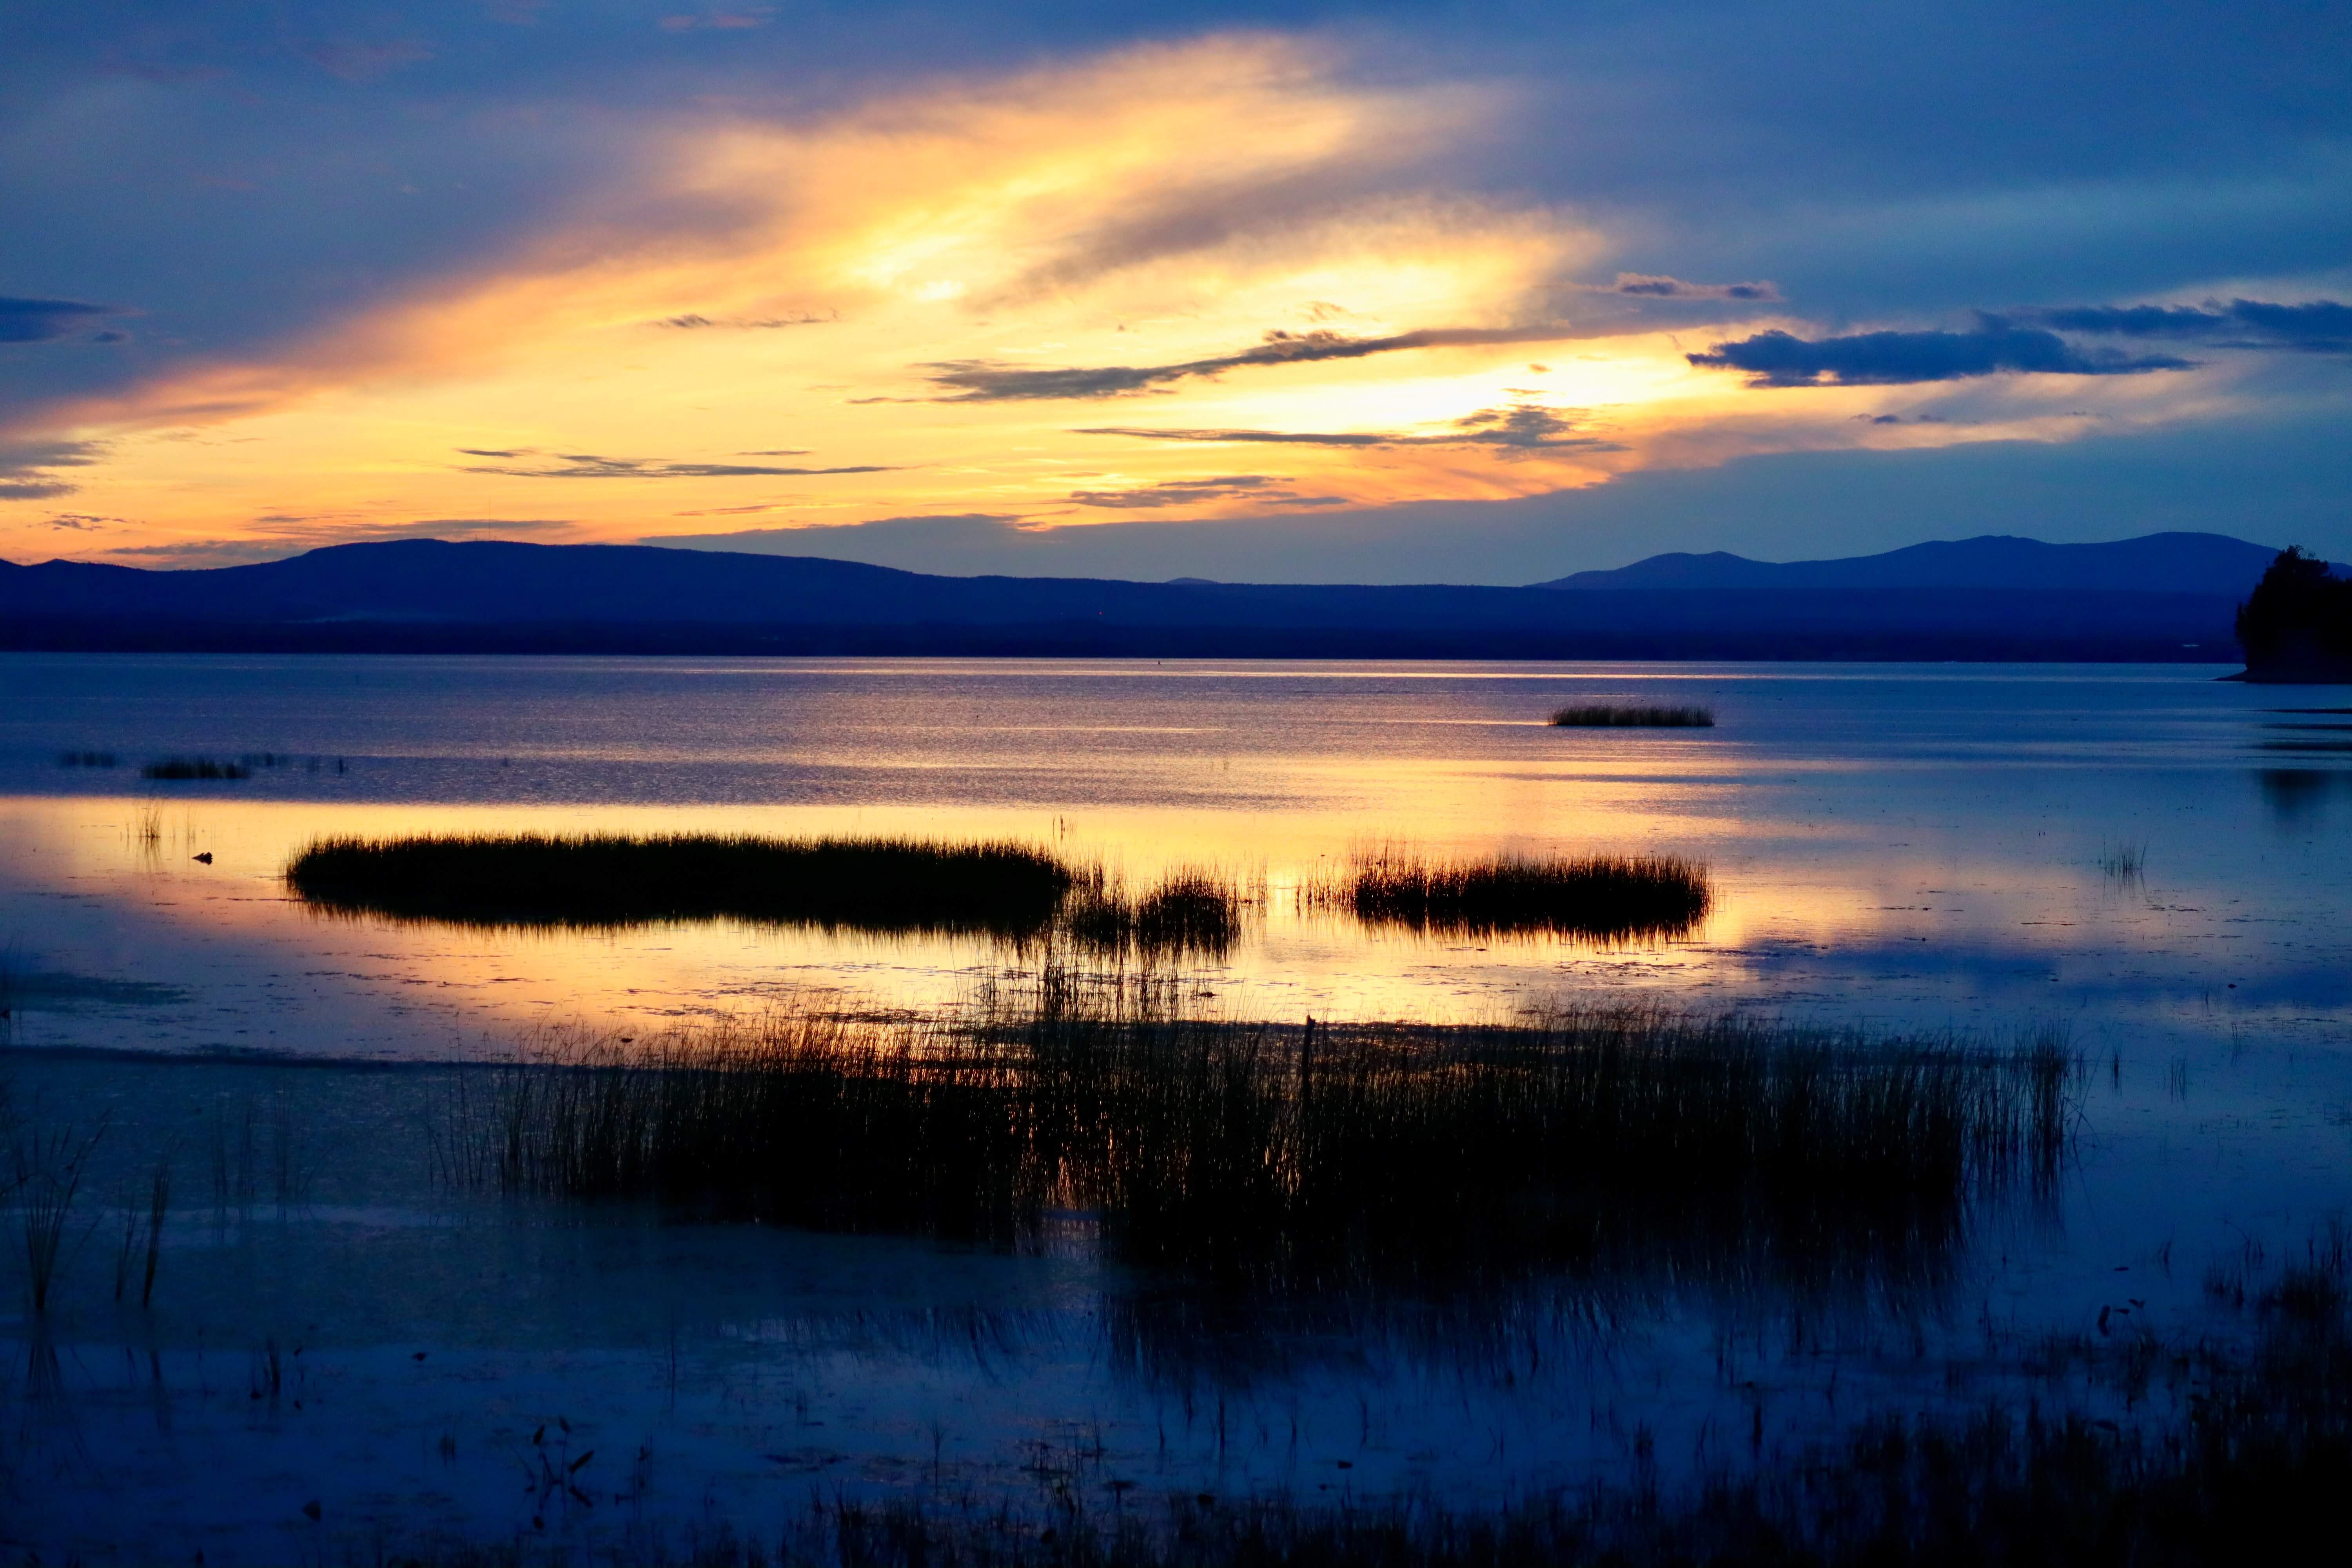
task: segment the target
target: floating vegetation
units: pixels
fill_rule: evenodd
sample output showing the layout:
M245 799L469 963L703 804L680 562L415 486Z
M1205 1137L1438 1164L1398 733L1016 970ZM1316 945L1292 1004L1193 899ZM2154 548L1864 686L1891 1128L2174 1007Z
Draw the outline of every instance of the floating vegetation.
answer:
M288 882L304 899L331 910L482 925L603 926L668 920L729 917L883 931L975 931L1018 937L1044 933L1076 879L1070 868L1045 851L1009 842L953 845L900 838L777 838L706 836L560 837L525 835L508 837L428 837L386 841L339 838L311 844L288 868Z
M1638 939L1683 934L1704 917L1712 904L1712 890L1704 868L1676 857L1502 858L1490 860L1433 860L1404 848L1384 847L1361 858L1340 878L1307 883L1300 892L1306 907L1343 910L1368 923L1475 934L1548 931L1607 939Z
M116 753L100 751L67 751L58 754L58 766L65 768L84 767L100 769L111 769L120 765Z
M226 762L202 757L173 756L144 764L140 774L145 780L173 782L199 781L236 781L251 778L252 767L241 762Z
M1834 1271L1862 1255L1936 1253L1957 1240L1972 1195L2055 1167L2065 1139L2069 1053L2053 1039L2007 1051L1807 1030L1636 1008L1566 1009L1493 1027L1276 1026L1187 1016L1171 986L1083 986L1050 973L1031 994L922 1021L861 1022L803 1009L652 1041L563 1043L498 1073L449 1115L438 1138L443 1173L460 1185L592 1199L643 1199L719 1218L1024 1245L1055 1215L1091 1212L1108 1256L1285 1289L1380 1277L1432 1279L1589 1260L1670 1236Z
M947 844L905 839L783 839L710 837L563 838L526 837L322 840L301 852L286 873L292 889L311 903L331 910L476 924L602 926L674 919L729 917L883 932L975 932L1023 941L1058 932L1097 957L1223 956L1241 936L1244 898L1234 880L1202 868L1179 868L1146 892L1133 895L1097 868L1080 870L1045 851L1013 843Z
M1552 727L1624 727L1707 728L1716 725L1712 709L1697 706L1590 704L1563 707L1554 711L1547 721Z

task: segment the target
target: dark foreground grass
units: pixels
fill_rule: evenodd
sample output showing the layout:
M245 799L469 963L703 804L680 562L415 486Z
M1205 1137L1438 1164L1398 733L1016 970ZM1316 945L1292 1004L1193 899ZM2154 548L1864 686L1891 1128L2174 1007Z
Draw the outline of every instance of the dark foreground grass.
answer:
M1317 1288L1367 1279L1449 1280L1586 1260L1661 1236L1742 1248L1769 1234L1793 1271L1861 1254L1935 1254L1956 1240L1973 1199L2029 1172L2053 1170L2064 1139L2068 1053L2052 1042L2017 1050L1970 1050L1937 1041L1874 1039L1638 1010L1567 1010L1491 1028L1276 1026L1185 1016L1160 989L1083 990L1050 981L1020 1005L984 1003L952 1019L877 1025L803 1012L633 1047L573 1045L498 1074L443 1129L443 1167L462 1184L595 1199L652 1200L685 1212L826 1229L923 1234L1020 1247L1055 1215L1088 1213L1109 1256L1272 1289Z
M2268 1292L2252 1339L2241 1349L2137 1338L2047 1346L2052 1399L1996 1404L1969 1417L1882 1416L1800 1450L1718 1460L1698 1482L1672 1488L1646 1479L1556 1490L1483 1512L1427 1497L1334 1502L1290 1492L1248 1497L1114 1489L1077 1455L1038 1469L1044 1501L1029 1508L930 1493L878 1502L817 1495L782 1531L754 1541L719 1527L593 1556L593 1562L732 1568L795 1564L837 1568L2204 1568L2336 1560L2343 1498L2352 1483L2352 1347L2339 1269L2317 1303L2297 1303L2284 1281ZM413 1568L529 1568L570 1561L560 1547L527 1542L365 1560ZM2084 1385L2138 1413L2121 1423L2071 1408L2054 1390Z
M1705 917L1713 896L1704 868L1675 857L1505 858L1480 861L1434 859L1394 847L1362 857L1339 879L1308 885L1301 894L1307 906L1340 909L1369 923L1468 933L1549 931L1608 939L1632 939L1682 934Z
M1716 724L1711 708L1695 706L1587 704L1564 707L1555 710L1548 721L1552 727L1626 727L1707 728Z
M141 768L142 779L169 782L206 781L240 781L251 777L251 767L241 762L223 762L209 758L175 756L147 763Z
M728 917L887 931L976 931L1019 937L1045 932L1076 879L1068 867L1044 851L1013 843L945 844L908 839L776 838L705 836L555 837L526 835L499 837L431 837L383 842L348 838L317 842L299 855L286 872L289 885L308 901L331 910L485 925L539 924L596 926L674 919Z

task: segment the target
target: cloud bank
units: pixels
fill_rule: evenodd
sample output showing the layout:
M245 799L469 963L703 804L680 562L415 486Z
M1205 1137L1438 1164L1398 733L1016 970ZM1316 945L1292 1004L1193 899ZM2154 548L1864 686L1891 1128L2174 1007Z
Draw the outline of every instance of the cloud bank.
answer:
M1997 326L1969 331L1876 331L1807 341L1778 329L1685 356L1695 366L1747 372L1752 386L1783 387L1818 384L1897 385L2007 374L2116 375L2191 369L2194 363L2176 356L2082 349L2048 331Z
M1800 459L1984 447L1971 478L1994 512L2043 448L2157 433L2288 511L2300 475L2236 468L2200 431L2285 429L2341 410L2352 337L2352 38L2290 0L2172 8L2158 24L2075 1L1999 0L1889 21L1863 0L1665 0L1649 8L1428 13L1361 3L1255 12L1187 0L1139 11L1020 1L963 13L898 0L674 7L539 5L529 0L406 0L394 13L249 0L43 7L0 54L0 202L16 215L0 285L0 551L266 540L271 516L355 530L503 515L553 492L578 539L626 538L694 514L862 526L899 518L1089 519L1205 550L1202 519L1263 531L1270 561L1407 548L1347 519L1418 519L1433 558L1483 574L1517 547L1456 525L1490 506L1614 521L1621 560L1645 543L1646 514L1601 501ZM1792 539L1844 525L1830 491L1803 511L1738 513ZM65 495L103 528L58 529ZM2233 490L2179 483L2225 517Z
M2329 300L2287 304L2237 299L2198 306L2156 306L2045 308L1986 316L1987 326L1999 330L2015 321L2078 333L2198 341L2241 348L2286 348L2331 353L2352 352L2352 306Z

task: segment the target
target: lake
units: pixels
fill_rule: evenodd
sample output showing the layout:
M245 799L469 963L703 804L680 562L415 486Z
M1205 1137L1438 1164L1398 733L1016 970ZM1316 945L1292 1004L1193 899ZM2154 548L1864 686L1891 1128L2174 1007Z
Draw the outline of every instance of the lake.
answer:
M24 1415L0 1465L10 1543L88 1561L312 1562L425 1527L439 1540L602 1542L721 1521L756 1534L823 1496L950 1498L974 1508L1176 1494L1489 1500L1787 1453L1868 1415L2054 1394L2028 1352L2054 1335L2242 1333L2247 1318L2214 1282L2295 1254L2352 1198L2352 689L2230 685L2220 668L297 658L0 657L0 946L16 1144L93 1139L51 1303L35 1313L21 1246L3 1264ZM2069 1155L2053 1183L1980 1203L1931 1265L1826 1287L1647 1266L1558 1270L1469 1294L1388 1289L1251 1299L1105 1258L1080 1214L1059 1238L1007 1249L709 1222L454 1191L436 1141L484 1068L564 1034L637 1038L786 1009L917 1017L1033 975L1045 954L982 935L881 935L724 920L574 930L462 927L328 913L292 895L284 868L314 838L491 831L887 835L1029 842L1139 888L1197 867L1244 890L1241 940L1154 971L1201 1012L1247 1022L1492 1024L1545 1006L1621 1003L1990 1047L2059 1034L2072 1053ZM1385 846L1444 855L1672 854L1709 868L1714 904L1693 930L1651 940L1412 931L1344 920L1299 891ZM1553 708L1605 700L1709 706L1712 730L1552 729ZM158 1168L170 1173L152 1302L142 1308L141 1215ZM242 780L151 782L141 767L171 756L251 760ZM2161 1416L2085 1384L2065 1391L2108 1420Z

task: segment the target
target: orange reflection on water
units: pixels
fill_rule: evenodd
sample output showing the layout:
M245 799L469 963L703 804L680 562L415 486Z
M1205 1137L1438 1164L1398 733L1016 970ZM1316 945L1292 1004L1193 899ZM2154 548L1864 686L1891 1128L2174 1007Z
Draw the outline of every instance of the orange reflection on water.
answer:
M1170 767L1255 773L1246 795L1288 803L1269 806L1042 808L920 805L531 805L16 797L0 803L6 880L58 911L48 928L19 938L108 977L175 987L191 999L169 1042L405 1056L491 1049L551 1019L628 1027L758 1008L814 993L847 1006L932 1007L966 996L987 977L1040 956L971 936L884 936L713 920L593 931L487 930L322 913L297 900L281 880L286 863L314 837L440 833L878 835L1034 842L1144 888L1176 868L1212 867L1251 890L1244 942L1226 958L1185 965L1195 995L1237 1016L1475 1019L1571 986L1657 991L1704 1006L1743 999L1759 982L1758 954L1917 944L1923 958L1959 942L2024 954L2056 950L2118 912L2115 892L2064 863L1983 862L1960 843L1888 847L1877 824L1749 812L1736 757L1698 745L1664 753L1655 742L1580 747L1573 756L1366 759L1177 756ZM1374 930L1299 907L1298 888L1380 843L1407 843L1438 855L1675 852L1713 868L1714 910L1686 937L1612 944L1550 935L1494 937ZM69 1039L99 1023L47 1024Z

